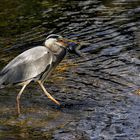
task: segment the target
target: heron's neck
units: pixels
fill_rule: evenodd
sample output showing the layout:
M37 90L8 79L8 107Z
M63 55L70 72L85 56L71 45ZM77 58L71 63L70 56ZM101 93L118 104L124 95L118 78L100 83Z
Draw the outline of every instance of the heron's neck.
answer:
M54 55L56 58L55 62L56 64L60 63L65 56L67 51L66 52L66 48L62 47L60 47L59 51L55 52Z
M58 57L63 59L66 54L66 49L63 47L59 47L59 50L56 52L54 52L54 55Z

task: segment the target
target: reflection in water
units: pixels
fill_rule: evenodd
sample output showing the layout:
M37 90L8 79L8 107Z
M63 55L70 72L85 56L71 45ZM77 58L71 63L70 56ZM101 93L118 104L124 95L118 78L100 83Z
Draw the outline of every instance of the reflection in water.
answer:
M85 52L86 54L84 58L77 58L74 56L69 56L62 62L60 66L45 85L64 106L65 107L60 110L43 95L41 90L34 85L31 85L21 98L23 98L22 103L24 107L22 116L17 117L13 114L15 111L15 100L16 94L20 88L1 89L0 102L1 107L0 112L0 139L6 139L10 138L17 139L41 139L45 138L52 139L125 139L140 139L138 129L139 131L139 119L140 115L139 110L139 96L134 94L140 87L139 67L140 63L139 48L139 27L140 1L136 0L132 2L129 0L101 0L69 1L65 0L61 1L47 0L29 0L17 0L13 1L7 0L4 0L0 2L0 65L1 69L10 60L18 54L23 51L34 46L42 44L46 36L51 33L57 33L69 38L91 43L82 47L81 51Z

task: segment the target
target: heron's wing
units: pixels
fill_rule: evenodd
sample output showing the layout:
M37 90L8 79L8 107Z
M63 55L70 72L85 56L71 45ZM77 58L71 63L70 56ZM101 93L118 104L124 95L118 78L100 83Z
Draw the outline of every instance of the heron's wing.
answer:
M38 47L33 48L26 51L19 55L14 59L2 70L0 74L3 80L3 81L6 85L9 84L17 83L31 79L36 77L42 73L48 68L51 66L53 59L53 55L51 51L47 48L42 46L38 46Z

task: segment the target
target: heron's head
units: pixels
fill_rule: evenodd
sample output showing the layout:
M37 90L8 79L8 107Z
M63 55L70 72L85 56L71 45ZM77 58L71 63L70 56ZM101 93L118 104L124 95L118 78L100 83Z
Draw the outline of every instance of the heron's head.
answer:
M53 52L57 52L59 49L63 47L63 48L67 49L69 53L74 53L80 56L80 52L77 50L77 46L80 44L78 42L64 38L61 36L56 34L52 34L50 35L46 38L45 45L46 47L50 48Z

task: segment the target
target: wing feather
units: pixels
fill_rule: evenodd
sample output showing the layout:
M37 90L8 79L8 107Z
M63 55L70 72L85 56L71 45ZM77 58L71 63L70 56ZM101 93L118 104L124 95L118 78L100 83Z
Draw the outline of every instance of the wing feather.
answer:
M26 51L19 55L14 59L5 67L4 68L1 72L1 78L3 81L3 82L5 85L17 83L31 79L36 77L45 71L46 68L52 64L53 53L47 48L43 46L39 46L34 48L33 48Z

